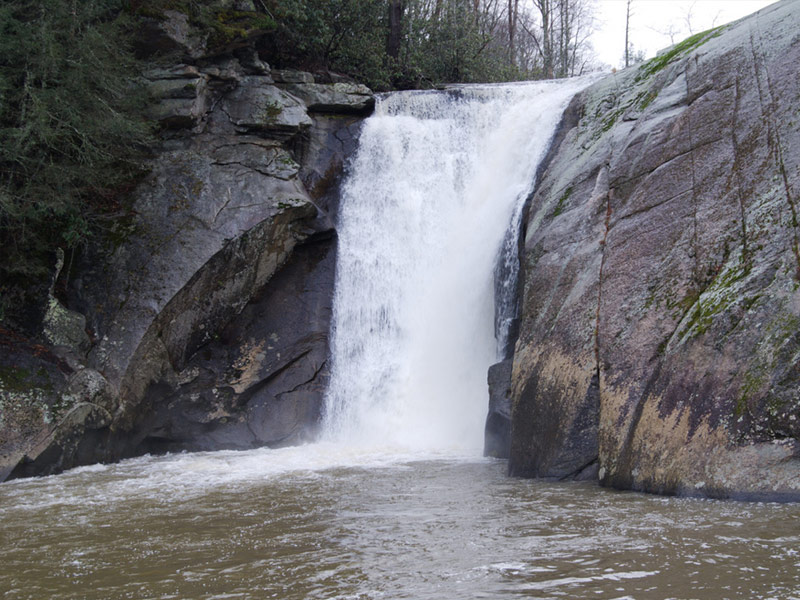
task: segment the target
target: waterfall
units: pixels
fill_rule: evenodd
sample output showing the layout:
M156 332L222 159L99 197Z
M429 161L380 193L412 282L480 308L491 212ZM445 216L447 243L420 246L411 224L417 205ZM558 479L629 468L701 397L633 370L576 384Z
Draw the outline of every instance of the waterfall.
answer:
M379 97L374 115L366 119L357 150L344 184L338 229L339 247L331 341L331 380L326 399L323 430L327 439L358 445L394 446L418 450L457 449L481 451L488 399L486 372L502 352L508 328L501 315L496 328L494 270L500 260L515 263L521 208L533 188L535 173L569 99L589 83L585 80L454 87L444 91L397 92ZM498 302L508 304L514 284L498 286ZM503 269L516 279L515 264Z

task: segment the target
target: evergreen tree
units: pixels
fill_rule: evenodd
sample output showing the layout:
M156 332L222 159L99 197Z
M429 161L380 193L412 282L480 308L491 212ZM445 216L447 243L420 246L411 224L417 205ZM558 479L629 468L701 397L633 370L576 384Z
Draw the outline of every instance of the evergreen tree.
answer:
M132 179L138 168L136 158L149 133L142 117L144 97L135 83L137 73L133 56L126 41L131 38L121 0L5 0L0 7L0 249L0 309L23 300L8 298L12 288L25 290L46 276L54 261L53 254L58 247L68 251L82 245L97 227L114 216L119 189Z

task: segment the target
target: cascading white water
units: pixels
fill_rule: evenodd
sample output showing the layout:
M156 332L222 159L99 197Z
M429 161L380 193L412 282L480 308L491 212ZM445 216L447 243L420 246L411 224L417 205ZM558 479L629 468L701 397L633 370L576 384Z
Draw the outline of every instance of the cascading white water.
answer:
M380 97L374 115L367 119L343 191L338 230L339 242L332 334L332 376L326 400L323 430L327 439L357 445L410 448L417 450L481 450L488 399L486 373L505 341L495 339L493 271L508 227L519 227L519 213L534 184L535 173L569 99L589 82L585 80L457 87L443 92L400 92Z

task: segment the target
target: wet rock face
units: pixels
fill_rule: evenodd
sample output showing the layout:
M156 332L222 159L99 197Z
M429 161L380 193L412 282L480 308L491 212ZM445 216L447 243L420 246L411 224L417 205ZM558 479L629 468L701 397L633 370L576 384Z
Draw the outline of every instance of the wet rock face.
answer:
M364 87L315 83L311 74L280 75L298 96L275 85L268 66L250 47L206 58L203 44L179 16L169 15L151 28L152 42L180 47L185 63L147 73L156 102L152 116L162 125L163 137L146 179L132 192L130 213L116 221L109 236L93 249L71 280L69 311L56 304L51 312L63 343L67 315L91 333L63 348L59 358L66 371L55 371L44 381L31 366L28 382L34 396L20 400L14 423L27 423L24 436L7 436L12 421L0 422L0 478L51 473L73 466L150 452L285 445L310 440L318 423L327 373L328 336L335 258L335 220L340 176L372 97ZM323 113L308 105L302 96L313 98ZM42 360L28 352L25 364Z
M563 477L578 473L595 452L602 485L655 492L730 497L800 499L800 384L796 364L800 355L800 256L797 211L800 207L800 122L797 118L800 4L780 3L727 28L696 37L642 65L604 78L579 97L580 119L567 134L540 181L527 221L521 329L513 364L511 472L518 475Z

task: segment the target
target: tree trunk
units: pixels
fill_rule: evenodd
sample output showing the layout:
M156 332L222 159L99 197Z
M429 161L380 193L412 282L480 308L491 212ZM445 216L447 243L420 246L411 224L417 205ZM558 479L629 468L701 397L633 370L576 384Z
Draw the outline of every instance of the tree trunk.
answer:
M396 60L399 58L402 39L402 21L404 9L403 0L389 0L389 32L387 40L387 45L386 49L388 56Z
M553 63L553 55L552 22L551 23L552 16L550 0L540 0L540 11L542 19L543 55L543 63L545 76L548 78L554 78Z
M624 59L626 69L630 64L630 53L629 32L629 28L631 12L631 6L632 0L627 0L626 9L625 41L625 46Z
M513 66L515 62L515 44L516 24L516 20L518 5L518 0L508 0L508 36L509 44L508 48L509 54L509 64Z
M559 47L559 63L557 73L558 77L566 77L569 72L568 66L569 64L568 54L571 34L570 29L570 5L569 0L561 0L559 7L560 33L559 38L560 42Z

